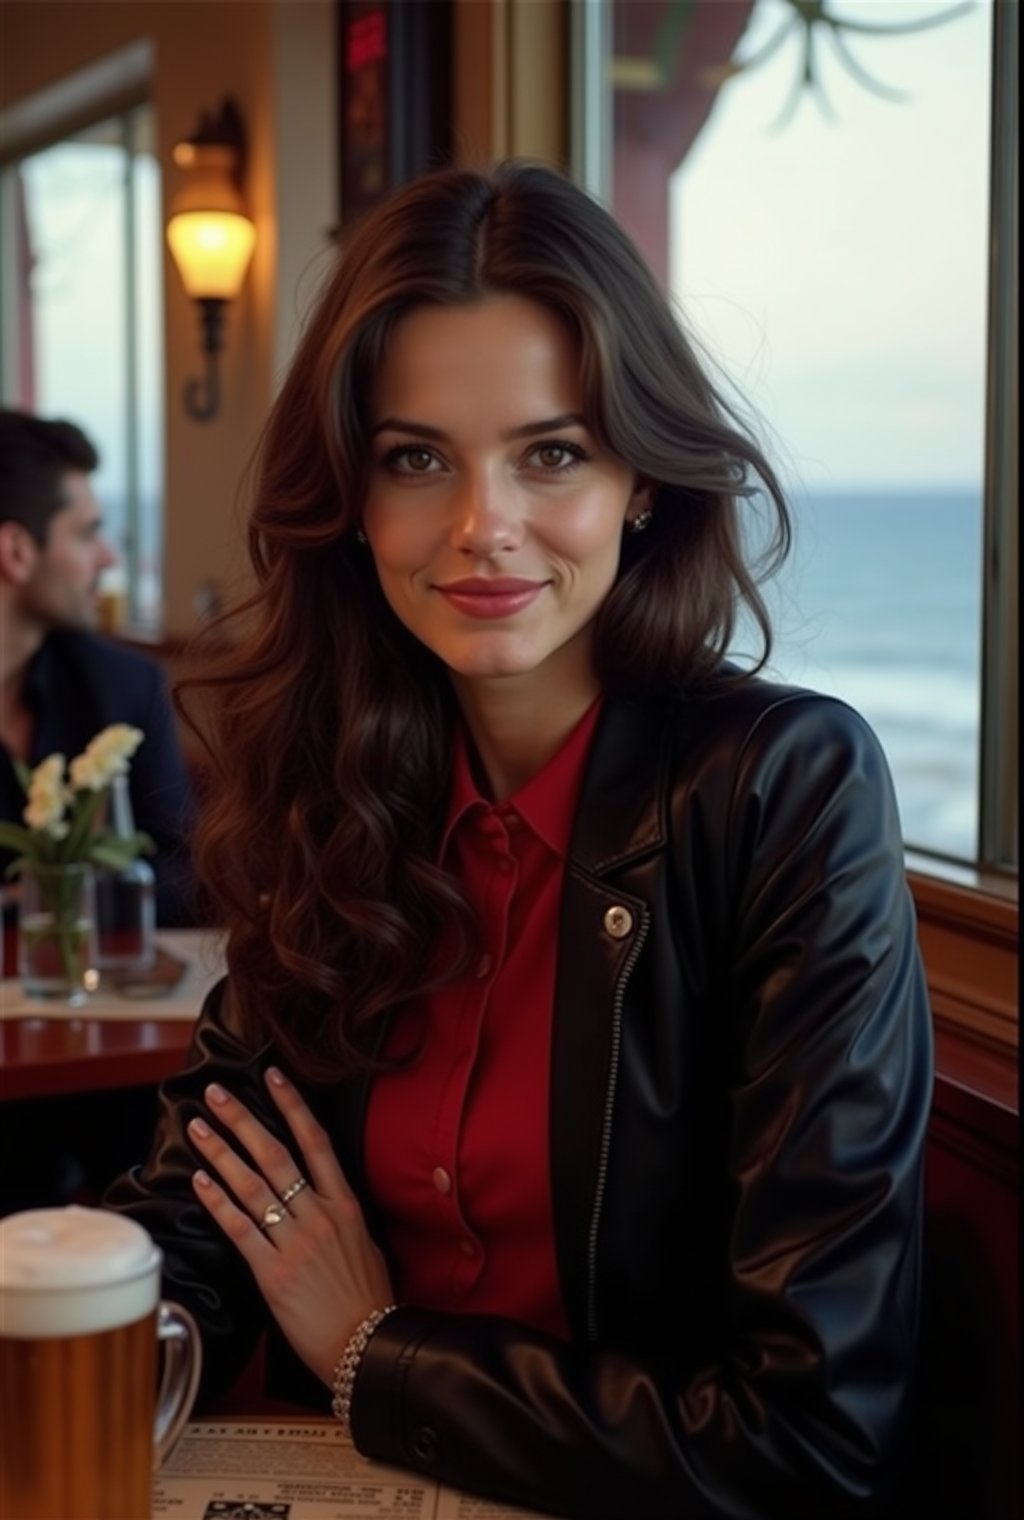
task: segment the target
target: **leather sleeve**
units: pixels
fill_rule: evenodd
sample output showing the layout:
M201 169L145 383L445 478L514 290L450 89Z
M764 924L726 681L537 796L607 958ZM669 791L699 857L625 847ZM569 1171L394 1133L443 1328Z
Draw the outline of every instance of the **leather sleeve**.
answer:
M676 838L676 879L700 889L700 866L725 887L720 912L730 914L726 1004L716 1012L728 1022L727 1280L721 1344L700 1366L669 1334L656 1356L564 1345L501 1319L447 1316L401 1307L375 1332L358 1370L352 1410L353 1437L363 1453L499 1499L587 1520L679 1520L703 1516L820 1520L877 1513L901 1438L916 1337L922 1156L931 1089L931 1027L891 783L877 742L863 721L840 703L786 699L760 713L717 764L703 764L708 846ZM693 1322L707 1321L708 1305L688 1305ZM692 1220L693 1250L702 1250L701 1219ZM701 847L725 853L701 862Z
M190 1178L202 1159L189 1143L186 1126L197 1115L216 1127L217 1120L203 1100L203 1091L209 1082L219 1081L250 1108L283 1143L290 1144L279 1115L266 1094L261 1072L270 1061L269 1050L252 1051L233 1027L227 981L220 981L205 1001L183 1070L161 1084L159 1120L149 1159L115 1182L104 1197L104 1205L132 1217L148 1231L163 1252L163 1295L190 1310L200 1328L203 1356L201 1396L210 1398L229 1386L244 1366L270 1315L245 1261L195 1198Z

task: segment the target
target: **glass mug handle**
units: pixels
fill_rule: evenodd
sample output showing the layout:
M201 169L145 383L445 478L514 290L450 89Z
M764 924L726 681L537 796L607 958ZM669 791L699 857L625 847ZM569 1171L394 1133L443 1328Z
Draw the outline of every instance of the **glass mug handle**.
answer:
M154 1437L155 1448L154 1467L158 1469L175 1444L190 1414L198 1388L201 1366L201 1346L198 1329L192 1316L180 1305L163 1301L158 1308L157 1337L164 1345L163 1367L157 1404Z

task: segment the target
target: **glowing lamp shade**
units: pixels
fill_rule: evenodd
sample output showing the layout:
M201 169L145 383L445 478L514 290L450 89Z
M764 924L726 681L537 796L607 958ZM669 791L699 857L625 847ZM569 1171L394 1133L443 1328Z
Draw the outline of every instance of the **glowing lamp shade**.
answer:
M235 212L210 210L189 210L173 215L167 226L168 242L187 294L194 299L234 300L238 295L252 255L255 239L254 224L245 216Z
M255 245L255 227L248 215L242 193L246 132L238 107L226 97L217 113L204 113L194 134L175 145L172 159L181 172L179 189L172 202L166 233L170 251L188 297L195 301L199 312L204 375L186 382L183 393L185 412L196 421L208 422L219 413L221 394L219 356L224 346L226 310L239 294Z

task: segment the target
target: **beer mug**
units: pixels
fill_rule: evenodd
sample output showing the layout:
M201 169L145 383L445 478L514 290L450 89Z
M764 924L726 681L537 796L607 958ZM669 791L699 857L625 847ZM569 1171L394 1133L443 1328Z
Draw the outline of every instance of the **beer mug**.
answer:
M0 1516L7 1520L140 1520L151 1515L153 1471L175 1443L191 1410L200 1374L200 1344L195 1322L181 1307L159 1301L161 1253L145 1230L124 1215L72 1206L26 1211L0 1220ZM158 1390L156 1362L158 1341L165 1353Z

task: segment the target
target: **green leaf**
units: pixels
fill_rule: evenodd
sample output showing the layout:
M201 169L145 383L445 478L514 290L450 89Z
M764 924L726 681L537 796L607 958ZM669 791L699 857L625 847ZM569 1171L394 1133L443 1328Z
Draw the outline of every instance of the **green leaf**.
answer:
M107 827L92 836L87 845L87 858L110 869L122 869L141 854L152 853L155 848L151 837L139 830L124 838Z
M61 858L59 853L61 842L41 831L33 836L33 849L40 863L47 864L58 863Z
M31 852L34 842L32 833L24 827L5 821L0 821L0 846L9 849Z
M87 842L100 807L105 800L105 793L102 791L93 793L76 793L76 803L72 811L70 832L61 843L58 859L64 862L70 862L82 859L87 852Z
M110 870L121 870L135 858L134 852L129 851L117 844L108 841L96 840L90 844L87 859Z
M16 775L26 795L28 794L32 776L32 769L23 761L15 758L12 762Z
M109 828L104 828L96 832L89 846L90 850L94 850L96 844L115 849L124 854L126 860L131 860L142 854L151 854L155 852L156 847L151 837L142 831L136 831L131 835L123 837Z

